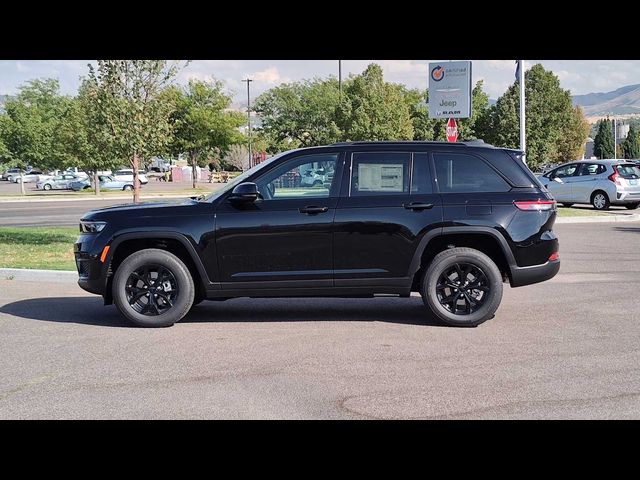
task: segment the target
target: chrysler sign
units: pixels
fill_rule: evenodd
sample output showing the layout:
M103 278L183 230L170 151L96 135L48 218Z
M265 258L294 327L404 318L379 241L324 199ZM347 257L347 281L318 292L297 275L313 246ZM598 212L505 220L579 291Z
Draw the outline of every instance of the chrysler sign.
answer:
M437 119L460 118L469 118L471 114L471 96L472 92L471 61L454 61L454 62L429 63L429 117Z

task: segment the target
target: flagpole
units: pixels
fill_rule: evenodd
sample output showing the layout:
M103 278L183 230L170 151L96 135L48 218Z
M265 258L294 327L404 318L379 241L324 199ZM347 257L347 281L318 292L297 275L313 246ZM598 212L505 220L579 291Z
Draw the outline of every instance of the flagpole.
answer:
M524 65L523 60L518 60L518 67L519 79L518 77L520 96L520 107L519 111L520 119L520 149L524 152L523 156L523 160L526 165L526 136L525 134L526 130L525 125L526 121L525 106L525 95L524 72Z

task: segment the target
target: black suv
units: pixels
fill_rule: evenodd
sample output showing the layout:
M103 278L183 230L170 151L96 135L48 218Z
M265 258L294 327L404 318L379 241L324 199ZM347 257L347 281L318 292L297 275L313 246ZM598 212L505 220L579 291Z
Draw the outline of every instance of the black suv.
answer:
M504 281L515 288L549 279L559 271L558 241L552 229L556 215L556 203L523 162L520 151L496 148L478 141L463 143L417 142L350 142L284 152L248 170L213 194L177 203L147 203L94 210L82 218L75 253L81 288L103 296L106 304L114 303L125 317L138 326L169 326L183 318L192 306L204 300L224 300L236 297L365 297L380 294L406 296L419 291L427 307L446 324L472 327L492 317L501 302Z

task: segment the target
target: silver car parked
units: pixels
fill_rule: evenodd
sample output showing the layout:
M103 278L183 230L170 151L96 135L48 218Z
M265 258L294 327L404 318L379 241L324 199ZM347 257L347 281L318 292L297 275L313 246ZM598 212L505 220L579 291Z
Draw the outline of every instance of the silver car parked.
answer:
M558 203L569 206L575 203L590 204L597 210L606 210L611 205L622 205L629 209L636 209L640 204L640 168L633 162L625 160L602 159L604 160L586 160L568 163L559 166L538 177L539 181L546 187Z

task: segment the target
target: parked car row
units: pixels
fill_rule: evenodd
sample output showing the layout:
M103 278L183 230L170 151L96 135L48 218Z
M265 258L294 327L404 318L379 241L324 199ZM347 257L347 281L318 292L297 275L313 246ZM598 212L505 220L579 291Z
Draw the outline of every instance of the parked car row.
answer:
M70 168L63 172L57 171L47 174L39 170L33 169L22 170L19 168L10 168L0 175L0 178L14 183L35 183L36 189L45 191L56 190L70 190L79 191L93 187L93 179L86 173L76 168ZM131 190L134 188L133 177L133 169L121 169L114 172L103 172L98 176L101 190ZM148 178L143 172L139 172L138 177L140 184L144 185L148 183Z

